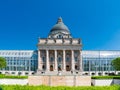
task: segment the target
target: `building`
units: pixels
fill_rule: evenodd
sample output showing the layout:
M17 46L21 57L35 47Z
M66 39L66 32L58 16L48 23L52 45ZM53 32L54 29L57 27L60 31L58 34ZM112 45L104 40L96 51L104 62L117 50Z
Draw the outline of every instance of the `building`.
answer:
M78 38L72 38L72 37L68 28L63 22L61 17L59 17L57 22L52 28L50 31L50 32L47 38L43 39L44 38L40 38L37 47L38 45L38 72L39 74L44 72L48 74L52 73L57 74L59 70L63 74L65 74L67 70L72 72L76 71L78 72L82 72L82 58L81 53L82 49L81 51L82 44L80 39Z
M44 75L49 74L54 75L58 74L67 75L71 74L84 75L107 75L111 73L120 73L120 71L115 72L115 71L112 66L111 63L112 60L117 57L120 57L120 51L88 51L82 50L82 46L81 39L72 37L70 31L67 26L63 23L62 18L60 17L57 22L50 31L50 32L47 38L39 38L37 46L38 48L38 50L0 50L0 55L1 57L5 57L7 62L7 67L4 68L0 70L0 73L6 74L21 75L27 75L36 74L40 75L40 74Z
M29 75L34 74L35 70L36 71L38 63L37 60L37 51L31 50L0 50L0 55L1 57L5 57L6 58L7 66L7 67L0 70L0 73L5 74L21 75Z
M115 73L115 71L111 64L111 61L116 58L119 57L120 57L120 51L114 51L110 50L112 51L82 51L83 65L83 71L85 72L82 72L86 75L101 75L116 74L114 73L119 74L120 74L120 71L116 71Z

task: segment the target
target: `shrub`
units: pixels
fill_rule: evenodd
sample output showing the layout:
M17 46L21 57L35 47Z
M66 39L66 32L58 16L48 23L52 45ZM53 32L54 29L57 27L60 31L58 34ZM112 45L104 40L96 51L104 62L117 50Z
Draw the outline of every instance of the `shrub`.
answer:
M0 85L0 90L2 90L2 87Z
M120 76L93 76L90 78L95 79L120 79Z
M27 76L14 76L8 75L0 74L0 79L6 78L11 79L27 79L29 77Z

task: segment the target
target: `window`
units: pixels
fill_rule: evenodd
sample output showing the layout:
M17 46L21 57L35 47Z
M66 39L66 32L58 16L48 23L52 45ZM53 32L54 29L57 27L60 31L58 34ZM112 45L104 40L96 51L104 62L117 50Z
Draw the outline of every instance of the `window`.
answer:
M61 62L61 57L58 57L58 62Z
M15 74L15 72L10 73L13 74Z
M53 62L53 57L50 57L50 62Z
M70 59L69 57L66 57L66 60L67 62L71 60Z
M75 56L75 62L79 61L78 60L77 56L76 58Z
M56 37L60 39L64 37L62 35L58 35L58 36Z
M25 71L25 75L28 75L30 73L26 72Z
M45 57L42 57L43 62L45 62Z

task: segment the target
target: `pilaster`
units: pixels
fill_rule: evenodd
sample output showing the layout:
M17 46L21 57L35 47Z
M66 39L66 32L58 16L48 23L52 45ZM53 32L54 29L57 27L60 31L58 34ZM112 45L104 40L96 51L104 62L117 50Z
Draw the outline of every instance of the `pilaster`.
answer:
M83 71L82 68L82 53L80 49L79 52L79 71L82 72Z
M49 50L46 50L46 71L49 71L50 70L49 59Z
M71 50L71 71L74 71L75 69L75 65L74 56L74 52L75 51Z
M63 50L63 71L66 71L66 66L65 55L65 50Z
M41 56L41 52L42 51L38 50L38 70L42 70L42 61Z
M58 69L57 58L57 50L54 50L55 56L55 60L54 71L57 71Z

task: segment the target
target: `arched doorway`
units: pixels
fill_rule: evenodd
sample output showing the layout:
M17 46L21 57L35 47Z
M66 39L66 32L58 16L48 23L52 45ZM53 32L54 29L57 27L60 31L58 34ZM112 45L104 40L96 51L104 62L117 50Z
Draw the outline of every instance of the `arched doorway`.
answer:
M50 65L50 71L53 71L53 65Z
M78 70L78 66L76 64L75 66L75 70Z
M70 71L70 66L68 64L66 67L66 71Z
M58 71L59 71L63 70L61 69L61 65L58 65Z
M45 70L45 65L44 66L43 64L42 69Z

